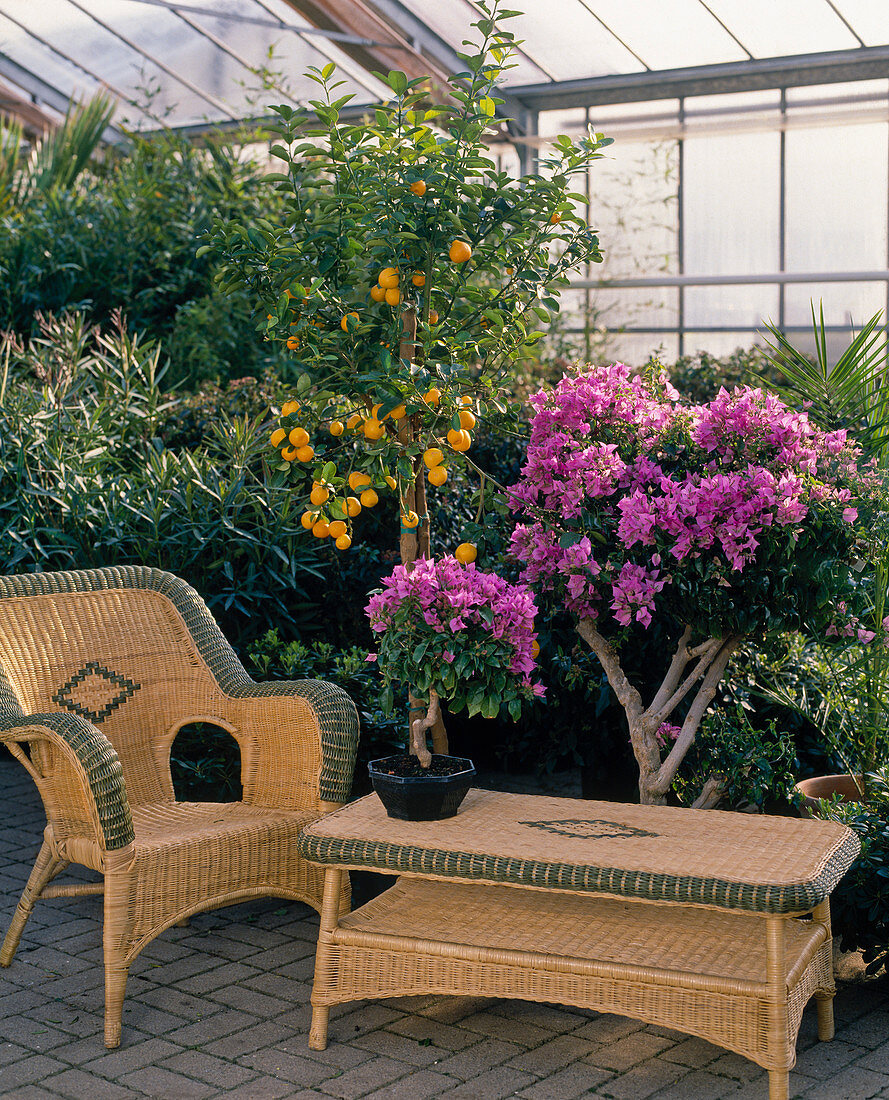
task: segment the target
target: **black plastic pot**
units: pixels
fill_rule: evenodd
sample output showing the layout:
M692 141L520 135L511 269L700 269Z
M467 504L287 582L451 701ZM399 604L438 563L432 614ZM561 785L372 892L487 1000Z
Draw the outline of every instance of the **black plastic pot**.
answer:
M439 820L455 816L459 807L471 785L476 769L470 759L433 754L433 765L440 769L450 764L452 769L448 774L426 774L415 776L390 775L388 769L405 760L405 756L395 756L377 759L369 763L369 772L373 787L387 811L388 816L402 820L419 821Z

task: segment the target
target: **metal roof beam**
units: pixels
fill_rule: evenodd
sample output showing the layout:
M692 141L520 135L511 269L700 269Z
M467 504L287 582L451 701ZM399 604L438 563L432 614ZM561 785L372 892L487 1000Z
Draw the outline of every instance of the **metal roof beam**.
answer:
M873 79L886 79L889 75L889 45L726 63L677 69L597 77L546 84L515 86L510 89L512 95L530 109L543 110L742 92Z

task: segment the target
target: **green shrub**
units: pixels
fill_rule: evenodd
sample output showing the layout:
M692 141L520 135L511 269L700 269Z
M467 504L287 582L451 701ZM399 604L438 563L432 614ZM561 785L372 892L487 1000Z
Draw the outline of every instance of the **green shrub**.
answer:
M260 455L266 448L266 429L248 413L233 419L220 408L191 447L173 450L163 445L164 418L173 410L159 388L160 372L158 346L129 335L120 317L114 331L89 330L80 315L41 319L41 334L25 344L7 336L0 350L0 572L27 572L138 563L168 569L190 582L203 596L235 646L244 645L272 622L294 633L316 626L317 607L308 586L325 578L326 558L305 535L288 495L266 487Z
M718 357L704 351L682 356L671 366L667 368L670 380L684 399L696 403L706 403L713 399L722 386L730 390L741 384L759 385L759 380L767 376L778 382L783 378L771 363L764 349L756 345L746 349L740 348L726 356Z
M862 846L860 855L831 895L832 924L844 950L862 949L868 973L872 973L889 964L889 783L885 774L868 776L869 799L867 803L846 803L822 801L821 815L849 826L858 834Z

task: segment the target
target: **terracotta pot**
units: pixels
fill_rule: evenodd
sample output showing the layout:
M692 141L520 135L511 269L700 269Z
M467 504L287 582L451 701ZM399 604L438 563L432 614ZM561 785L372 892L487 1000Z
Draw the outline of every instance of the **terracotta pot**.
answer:
M803 812L810 816L818 816L819 800L839 793L842 802L862 802L863 776L856 777L848 773L812 777L795 783L795 788L803 797Z

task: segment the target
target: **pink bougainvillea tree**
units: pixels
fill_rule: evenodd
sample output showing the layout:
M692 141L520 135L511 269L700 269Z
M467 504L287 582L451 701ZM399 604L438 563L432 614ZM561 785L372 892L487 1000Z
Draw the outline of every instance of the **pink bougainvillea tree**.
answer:
M594 650L627 717L633 750L639 767L641 802L663 802L730 660L743 639L793 629L836 630L840 620L848 631L872 489L858 468L858 452L841 431L826 434L775 397L752 388L722 391L708 405L683 405L666 379L649 370L643 377L617 365L571 372L551 391L532 396L533 417L526 464L510 495L520 519L512 537L512 551L522 564L521 579L558 600L573 614L579 635ZM620 653L658 618L674 645L664 679L648 700L625 674ZM714 776L695 805L715 805L720 785Z

